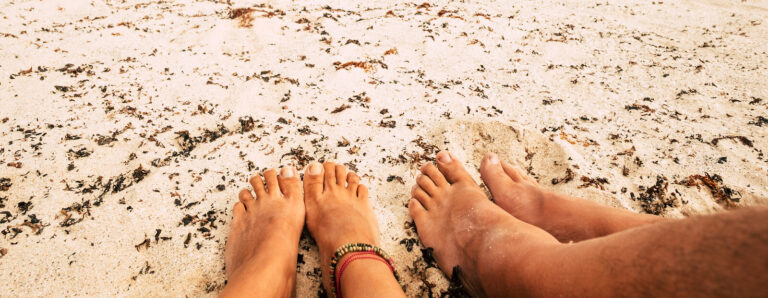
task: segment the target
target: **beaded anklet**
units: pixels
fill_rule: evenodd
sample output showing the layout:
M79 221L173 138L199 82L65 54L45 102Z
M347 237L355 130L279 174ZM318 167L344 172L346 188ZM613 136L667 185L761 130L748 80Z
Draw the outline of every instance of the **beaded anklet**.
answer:
M390 272L394 273L394 267L388 263L385 259L378 255L374 252L370 251L365 251L361 252L355 252L349 253L347 258L341 265L338 270L335 280L336 290L336 297L340 298L342 290L341 285L341 278L346 268L349 265L356 260L365 259L375 260L384 263L390 270Z
M337 249L332 256L330 265L331 279L331 293L333 297L341 297L341 293L337 291L340 285L338 283L336 273L337 264L340 259L348 253L363 252L368 252L371 254L375 254L386 262L392 271L395 278L399 283L399 276L394 269L392 258L380 248L370 244L362 243L349 243ZM344 266L349 263L345 262Z

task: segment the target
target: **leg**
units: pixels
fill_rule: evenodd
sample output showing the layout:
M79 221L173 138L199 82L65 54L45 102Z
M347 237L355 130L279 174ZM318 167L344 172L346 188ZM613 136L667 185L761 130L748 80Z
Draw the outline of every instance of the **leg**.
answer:
M768 235L768 209L755 209L717 215L651 224L574 244L563 244L547 233L510 215L489 201L460 164L446 152L440 152L437 159L437 168L430 164L422 168L424 175L418 178L409 207L417 226L420 237L425 245L434 248L439 267L448 274L455 272L474 295L503 296L513 293L523 296L654 296L693 295L765 296L768 291Z
M330 289L329 267L331 256L336 249L348 243L366 243L380 246L378 225L369 201L366 187L359 184L360 180L356 174L348 173L344 166L328 162L321 165L317 163L310 164L305 172L304 180L307 227L318 245L321 259L324 288ZM393 275L385 264L375 260L362 259L350 263L341 278L341 286L343 297L405 297L403 292ZM338 262L343 262L344 258Z
M487 154L481 163L480 172L483 180L488 187L496 203L503 209L520 220L544 229L562 242L579 241L607 235L613 233L638 226L665 220L669 220L657 216L635 213L625 210L600 205L593 202L556 193L541 188L536 181L532 178L516 170L506 162L500 161L494 153Z
M267 170L263 174L266 181L266 188L258 174L249 180L257 197L245 188L239 195L239 201L234 208L234 215L225 250L226 273L228 282L221 294L222 297L248 296L271 297L291 297L294 290L299 237L303 228L305 213L301 184L295 169L291 167L283 167L279 177L274 169Z

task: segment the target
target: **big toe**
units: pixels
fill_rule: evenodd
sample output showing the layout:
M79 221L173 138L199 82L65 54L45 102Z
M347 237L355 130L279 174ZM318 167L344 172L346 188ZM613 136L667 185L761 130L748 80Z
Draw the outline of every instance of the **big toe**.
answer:
M483 159L481 163L480 170L481 178L488 187L495 198L502 187L515 181L509 176L505 172L501 164L497 155L493 153L488 153Z
M437 154L436 159L437 166L440 171L450 183L465 182L473 182L473 180L460 161L457 160L453 155L446 151L442 151Z

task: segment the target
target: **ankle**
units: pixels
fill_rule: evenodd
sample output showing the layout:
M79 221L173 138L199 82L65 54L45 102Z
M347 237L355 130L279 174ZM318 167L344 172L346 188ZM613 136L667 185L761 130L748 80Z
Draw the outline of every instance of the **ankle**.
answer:
M221 297L228 297L259 296L263 295L271 297L291 297L295 283L296 275L296 254L291 255L291 252L275 253L276 254L262 253L250 258L237 268L231 275L227 277L227 285L221 295ZM258 292L253 292L258 289L262 289ZM260 292L267 289L267 292Z
M523 234L515 233L496 238L483 244L487 249L479 253L476 261L477 267L473 268L476 273L475 282L487 296L504 296L510 293L528 293L542 283L540 266L547 262L547 258L564 245L552 239L545 239L536 233L532 234ZM505 276L505 282L501 284L492 282L499 280L499 276Z

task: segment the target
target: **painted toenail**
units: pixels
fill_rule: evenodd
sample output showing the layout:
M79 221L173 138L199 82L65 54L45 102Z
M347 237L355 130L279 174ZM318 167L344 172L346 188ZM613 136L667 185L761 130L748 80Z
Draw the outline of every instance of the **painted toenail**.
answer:
M489 158L488 160L489 164L495 165L499 163L499 160L497 155L493 153L491 153L489 154Z
M318 163L314 162L309 165L309 173L313 175L316 175L321 174L322 170L322 166Z
M294 171L293 167L289 166L285 167L282 167L280 174L280 176L284 177L285 178L290 178L294 176Z
M451 158L449 154L446 152L440 152L437 157L440 162L445 163L449 163L451 162Z

